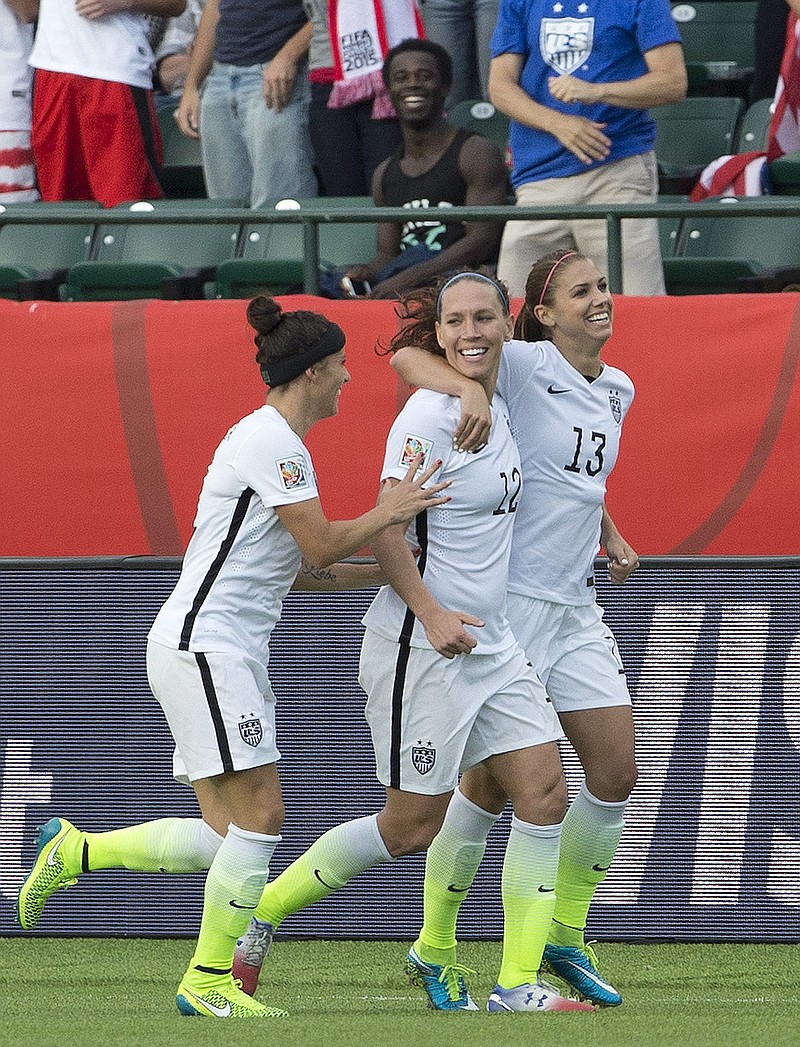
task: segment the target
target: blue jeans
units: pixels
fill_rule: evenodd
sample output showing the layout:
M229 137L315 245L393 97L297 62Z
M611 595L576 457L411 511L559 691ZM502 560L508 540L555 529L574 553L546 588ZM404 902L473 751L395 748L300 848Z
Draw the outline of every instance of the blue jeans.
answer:
M316 197L317 185L308 130L309 86L305 64L299 68L291 101L280 113L266 106L263 96L263 71L268 63L246 66L237 66L215 62L204 84L201 102L200 123L203 164L209 198L245 199L253 207L260 207L269 199Z
M423 0L420 9L427 37L445 48L453 59L453 81L446 107L451 108L459 102L469 99L488 98L488 73L490 57L490 41L497 19L499 0Z

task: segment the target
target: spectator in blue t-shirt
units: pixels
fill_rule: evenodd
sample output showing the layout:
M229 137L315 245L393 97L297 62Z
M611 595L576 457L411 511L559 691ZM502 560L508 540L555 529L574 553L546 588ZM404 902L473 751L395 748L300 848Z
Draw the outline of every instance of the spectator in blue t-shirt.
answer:
M654 122L647 110L651 107L679 101L686 95L687 79L679 33L672 17L669 0L615 0L614 5L595 0L502 0L491 47L490 98L511 120L512 181L518 205L618 203L650 203L658 193ZM607 271L606 228L605 221L549 221L510 221L505 226L497 274L508 284L512 295L523 295L531 258L556 249L573 248L592 259L603 272ZM628 294L652 295L665 293L656 220L623 221L623 291Z

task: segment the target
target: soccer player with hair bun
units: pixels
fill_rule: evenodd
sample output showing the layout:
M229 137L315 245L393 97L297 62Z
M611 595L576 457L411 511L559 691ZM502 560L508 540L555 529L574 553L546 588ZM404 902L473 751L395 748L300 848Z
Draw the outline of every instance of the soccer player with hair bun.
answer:
M289 588L342 589L373 585L381 580L373 565L339 563L376 539L386 528L406 524L421 511L447 503L446 481L424 486L439 466L435 462L420 472L420 457L411 458L397 486L383 493L379 504L354 520L329 522L322 511L312 460L303 440L315 423L337 414L340 393L350 378L345 365L345 335L335 323L311 311L283 312L277 301L261 295L248 304L247 317L255 332L256 360L268 389L265 404L236 423L219 443L202 486L194 527L177 584L156 617L148 637L147 670L151 689L162 707L175 742L174 776L194 789L202 816L198 818L166 818L102 833L81 832L64 818L54 817L40 829L35 862L18 895L18 920L24 929L35 927L50 896L92 870L114 868L166 873L208 870L199 938L177 993L178 1011L189 1016L259 1019L285 1016L285 1011L256 1002L231 977L236 939L244 934L268 876L270 859L279 841L284 812L277 767L274 696L267 673L270 638ZM363 483L356 464L348 460L348 479Z

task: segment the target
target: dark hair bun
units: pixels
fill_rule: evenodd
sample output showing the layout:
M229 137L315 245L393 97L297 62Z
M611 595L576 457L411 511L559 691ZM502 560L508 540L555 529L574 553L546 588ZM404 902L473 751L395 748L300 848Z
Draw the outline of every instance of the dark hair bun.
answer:
M273 330L282 319L282 310L280 304L270 297L265 295L258 295L247 306L247 319L251 326L260 334L267 334Z

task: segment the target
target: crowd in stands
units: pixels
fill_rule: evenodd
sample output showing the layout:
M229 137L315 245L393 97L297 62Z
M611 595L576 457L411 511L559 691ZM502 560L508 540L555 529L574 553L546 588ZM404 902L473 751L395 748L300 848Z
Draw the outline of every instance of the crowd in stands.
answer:
M617 0L611 20L607 5L568 1L555 7L540 0L381 0L369 5L313 0L134 0L122 10L117 0L0 0L0 202L95 200L106 206L164 196L158 177L163 158L157 111L172 113L183 135L199 140L208 197L258 207L283 198L372 197L375 204L417 209L433 205L653 202L659 193L653 108L682 101L688 89L680 32L669 0ZM374 260L344 269L327 282L327 294L393 297L458 265L494 264L514 295L521 295L530 257L548 249L575 248L606 269L605 222L532 221L436 223L379 223ZM790 8L800 7L800 0L758 0L754 27L756 66L750 87L751 100L770 97L775 89ZM629 294L664 294L659 238L654 218L623 223L623 289ZM509 150L447 123L447 113L460 103L483 98L509 118ZM396 52L398 43L425 40L423 45Z

